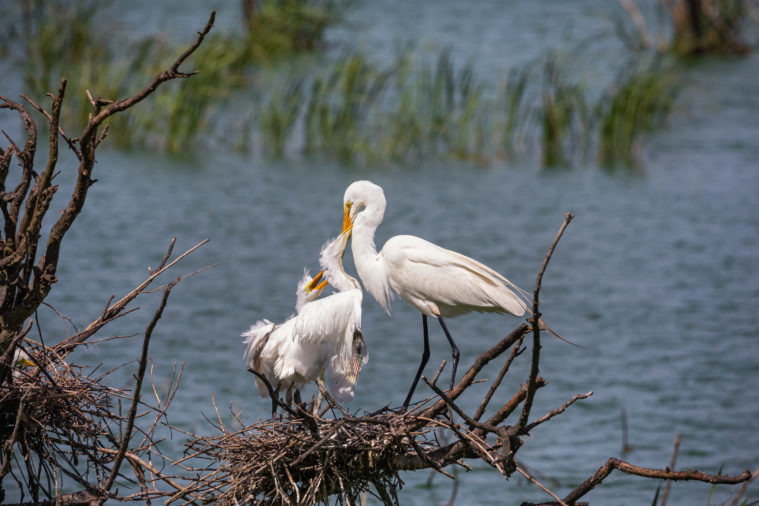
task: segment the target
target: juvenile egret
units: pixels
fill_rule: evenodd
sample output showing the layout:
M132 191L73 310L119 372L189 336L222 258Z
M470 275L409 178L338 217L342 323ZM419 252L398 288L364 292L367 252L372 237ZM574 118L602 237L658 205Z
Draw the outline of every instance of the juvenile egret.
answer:
M347 188L344 195L344 230L353 227L352 251L357 272L365 288L390 315L390 302L394 292L422 313L424 346L421 363L402 407L406 410L429 356L427 316L437 318L450 344L452 351L452 367L451 388L453 388L459 357L459 351L444 321L444 317L453 317L473 311L507 313L517 316L522 316L528 307L521 297L526 297L526 293L497 272L477 261L456 252L448 250L415 236L401 235L390 238L378 254L374 241L375 231L383 219L387 201L381 187L368 181L356 181Z
M247 346L245 358L249 370L254 370L266 377L276 391L282 387L299 391L305 384L315 380L327 372L329 389L338 401L343 402L352 399L359 369L369 360L361 329L361 314L362 292L358 282L343 270L342 261L351 231L347 231L323 246L320 256L321 272L310 281L305 276L298 287L299 298L306 294L298 313L279 326L267 320L260 321L244 334ZM328 281L338 292L321 299L316 299ZM257 377L256 382L261 396L265 398L269 394L265 385ZM327 279L320 283L322 275Z
M19 347L14 351L13 362L13 370L12 377L15 379L20 378L24 375L23 368L34 367L35 365L30 359L29 355L25 351Z

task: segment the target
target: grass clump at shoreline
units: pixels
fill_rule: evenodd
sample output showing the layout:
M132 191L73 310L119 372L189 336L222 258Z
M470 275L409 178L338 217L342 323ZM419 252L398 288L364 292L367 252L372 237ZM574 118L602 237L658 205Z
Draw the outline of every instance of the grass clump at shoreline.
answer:
M214 34L187 63L187 68L201 70L193 79L173 83L157 91L153 109L114 120L124 123L112 129L112 143L121 148L145 148L173 153L189 152L212 145L274 158L321 156L347 163L411 163L428 157L486 164L498 158L535 157L546 167L569 166L592 157L605 166L640 164L644 136L665 123L680 84L664 63L628 65L599 94L593 97L575 77L576 55L550 53L526 65L510 70L499 84L481 79L471 62L457 62L450 47L430 56L417 53L408 44L387 64L378 64L362 51L349 52L332 61L314 57L293 66L291 56L320 48L326 27L339 20L341 1L273 0L264 2L243 1L244 29L239 33ZM145 66L148 61L162 61L171 49L161 40L143 40L117 52L113 42L118 37L102 29L98 16L103 4L90 0L44 2L37 0L16 5L23 19L23 29L11 30L0 46L9 52L20 45L24 84L38 98L54 87L60 75L68 77L72 101L62 116L62 125L79 126L86 122L86 89L96 98L115 99L129 94L131 83L159 71ZM291 64L274 66L275 61Z

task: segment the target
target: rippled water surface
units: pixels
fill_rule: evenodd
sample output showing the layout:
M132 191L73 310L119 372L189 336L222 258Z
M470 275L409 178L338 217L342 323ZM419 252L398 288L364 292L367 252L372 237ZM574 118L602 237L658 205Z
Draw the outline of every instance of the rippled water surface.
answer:
M243 364L240 333L262 316L280 322L293 312L295 284L306 266L315 271L319 246L340 231L343 189L355 179L370 179L384 187L389 206L375 242L380 246L393 234L411 233L477 258L530 291L548 246L567 211L576 214L544 277L541 309L553 328L585 348L580 350L553 339L544 341L541 374L550 384L536 396L534 412L538 417L578 393L593 390L594 395L533 432L518 456L561 496L583 481L611 456L621 456L621 408L626 409L632 452L624 458L635 464L656 467L668 466L676 432L683 435L677 467L736 474L759 465L759 395L756 388L759 371L759 100L756 95L759 58L755 55L741 60L708 62L693 68L667 128L653 136L646 146L645 169L639 173L609 172L590 166L549 172L536 169L533 163L494 162L487 169L431 160L414 167L348 167L306 160L275 162L210 152L184 157L108 151L100 152L97 177L83 214L66 238L59 278L48 302L83 325L99 315L110 293L118 297L132 289L160 259L173 235L179 251L209 237L211 242L181 263L174 276L216 263L214 268L183 281L175 290L153 338L151 355L160 383L175 362L185 363L184 376L169 420L196 433L211 430L201 413L212 414L211 395L221 409L233 405L249 422L266 415L270 404L258 397ZM561 42L564 26L583 34L607 28L598 14L605 1L573 2L455 2L359 2L349 17L356 22L331 32L335 44L353 43L390 52L393 39L417 37L421 45L452 46L483 69L508 66ZM391 318L367 294L362 324L372 358L361 375L351 410L370 410L402 402L421 355L420 315L403 300L395 300ZM459 474L458 504L505 504L549 500L540 490L516 477L507 482L481 463L472 472ZM447 322L462 351L462 371L473 358L521 322L514 317L470 314ZM618 473L586 497L593 504L650 504L659 483ZM441 475L426 489L427 472L405 473L401 504L444 504L452 485ZM112 365L135 359L140 343L122 340L91 347L81 360ZM711 486L694 483L675 483L669 504L706 504ZM140 333L149 320L156 298L143 300L141 312L111 328L113 334ZM429 375L450 352L440 328L432 325ZM504 402L527 376L529 358L527 353L509 374L499 401ZM179 14L183 22L204 23L207 5L196 1ZM42 316L48 339L65 330L52 312ZM727 498L731 487L722 486L711 503ZM474 395L461 404L473 410L479 401ZM169 451L179 451L182 440L176 434ZM125 20L142 16L139 2ZM429 392L420 385L418 399Z

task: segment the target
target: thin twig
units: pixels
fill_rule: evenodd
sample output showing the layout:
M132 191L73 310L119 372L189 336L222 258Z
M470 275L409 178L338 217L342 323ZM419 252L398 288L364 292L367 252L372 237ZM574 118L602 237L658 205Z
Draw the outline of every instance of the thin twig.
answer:
M524 338L524 334L519 336L517 343L512 349L512 352L502 367L496 379L492 384L479 406L474 416L474 420L479 420L484 413L495 392L500 385L511 364L516 357L521 353L520 349Z
M676 435L674 443L673 452L670 464L667 470L674 471L681 441L681 434L678 432ZM667 480L660 501L659 506L666 506L672 482L671 480Z
M565 502L561 500L558 496L538 481L525 470L517 463L516 470L522 475L549 495L561 506L568 506Z
M109 477L103 486L104 491L109 492L119 474L119 469L131 439L132 430L134 426L134 422L141 396L141 389L147 364L149 344L154 329L161 317L172 289L179 280L177 280L166 288L159 306L145 331L136 385L134 389L132 402L128 416L126 426L117 455L114 461L111 473Z
M531 324L533 336L533 345L531 367L528 383L527 394L520 417L518 425L520 432L526 427L535 393L537 389L536 382L539 370L540 344L540 325L541 315L539 311L539 294L543 276L549 261L558 242L561 238L566 228L574 217L571 213L566 213L564 221L560 227L544 259L537 277L533 296Z
M530 423L524 430L529 433L532 429L541 424L549 420L555 416L562 413L570 406L576 401L581 399L585 399L593 395L593 391L590 391L584 394L577 394L570 399L561 406L551 411L539 419L534 422Z

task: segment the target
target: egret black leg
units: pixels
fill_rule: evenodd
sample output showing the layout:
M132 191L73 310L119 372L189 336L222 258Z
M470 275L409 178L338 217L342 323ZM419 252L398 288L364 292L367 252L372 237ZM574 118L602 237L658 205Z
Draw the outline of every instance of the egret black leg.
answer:
M452 373L450 389L452 390L455 382L455 378L459 359L459 350L456 345L451 336L443 320L442 316L437 316L439 321L450 344L452 351Z
M422 314L423 328L424 348L420 365L414 379L410 390L408 393L403 405L402 409L405 413L407 409L423 370L430 356L427 319L427 315Z
M274 420L276 416L277 406L278 406L279 394L279 388L280 390L279 384L275 390L274 389L274 394L271 399L272 403L272 420Z

